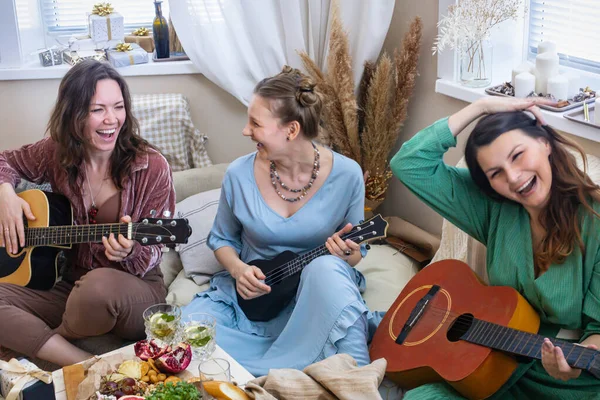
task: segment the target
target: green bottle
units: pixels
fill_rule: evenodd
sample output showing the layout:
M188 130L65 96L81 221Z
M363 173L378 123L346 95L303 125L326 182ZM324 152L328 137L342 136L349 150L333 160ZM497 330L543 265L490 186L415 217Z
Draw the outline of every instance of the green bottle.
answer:
M155 44L156 54L156 58L169 58L170 55L169 50L169 31L167 22L165 18L162 14L161 3L163 2L158 0L154 2L155 6L155 17L153 23L153 35Z

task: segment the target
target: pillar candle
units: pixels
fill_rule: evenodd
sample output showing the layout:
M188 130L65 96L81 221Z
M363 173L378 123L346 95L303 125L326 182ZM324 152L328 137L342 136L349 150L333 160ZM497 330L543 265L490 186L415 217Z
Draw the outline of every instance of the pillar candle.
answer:
M600 125L600 98L596 98L594 102L594 122L596 125Z
M552 78L558 75L559 61L559 56L555 53L545 52L547 53L538 54L536 57L536 86L535 90L539 95L539 93L546 94L547 88L548 79Z
M515 84L515 77L521 73L526 72L534 73L535 68L534 64L528 61L526 61L521 64L514 69L512 71L512 78L511 82L514 88Z
M576 95L579 94L580 82L580 76L576 73L572 71L570 71L563 74L568 80L569 81L568 94L568 98L571 98Z
M531 73L526 71L519 74L515 77L515 97L524 98L528 96L531 92L535 90L535 86L536 80L535 76Z
M558 100L566 100L568 96L569 81L567 77L561 75L557 75L548 79L547 88L547 93L551 94Z
M556 53L556 45L554 42L548 41L543 41L538 44L538 54L547 53Z

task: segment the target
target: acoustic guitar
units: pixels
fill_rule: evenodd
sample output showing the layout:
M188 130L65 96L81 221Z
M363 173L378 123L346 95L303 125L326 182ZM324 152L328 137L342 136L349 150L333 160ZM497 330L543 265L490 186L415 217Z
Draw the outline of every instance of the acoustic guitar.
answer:
M101 242L103 236L108 237L111 232L116 236L121 233L128 239L137 241L142 245L154 245L163 244L170 248L179 243L186 243L191 233L191 228L186 219L167 219L147 218L137 223L124 223L81 225L73 225L73 214L70 202L62 195L35 190L27 190L17 195L28 203L36 220L32 221L25 220L25 246L15 254L9 253L5 248L0 250L0 283L4 282L41 290L48 290L53 287L59 276L58 260L61 251L71 249L72 244Z
M291 251L284 251L271 260L254 260L248 263L261 269L266 278L264 283L271 287L271 292L253 299L245 300L237 293L237 301L249 320L256 321L268 321L280 313L295 296L299 285L301 270L317 257L330 254L324 244L301 255L295 253ZM351 231L340 238L344 240L349 239L359 244L381 238L386 236L388 224L379 214L366 221L353 227Z
M538 314L518 291L509 287L494 287L484 285L467 264L456 260L444 260L427 266L413 277L404 288L381 322L373 338L370 349L371 359L384 358L388 361L386 375L402 387L409 389L431 382L446 381L467 399L484 399L495 393L510 377L519 364L513 355L523 356L532 359L541 359L541 347L545 337L536 334L539 328L540 320ZM562 340L551 339L554 345L561 348L570 366L587 371L600 379L600 352Z

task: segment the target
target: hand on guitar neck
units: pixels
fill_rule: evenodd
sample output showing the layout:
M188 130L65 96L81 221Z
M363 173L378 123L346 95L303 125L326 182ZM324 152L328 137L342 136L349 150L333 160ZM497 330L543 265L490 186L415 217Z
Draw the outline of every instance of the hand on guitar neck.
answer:
M542 347L541 356L542 364L549 375L556 379L559 379L563 381L567 381L571 379L575 379L579 377L583 369L572 368L568 363L562 350L559 346L554 346L550 339L545 338ZM587 348L595 350L599 350L597 346L593 344L588 344Z
M36 219L32 212L28 203L17 195L12 185L8 183L0 184L0 217L0 247L6 247L8 252L15 254L19 251L19 247L25 247L25 240L23 216L32 222Z

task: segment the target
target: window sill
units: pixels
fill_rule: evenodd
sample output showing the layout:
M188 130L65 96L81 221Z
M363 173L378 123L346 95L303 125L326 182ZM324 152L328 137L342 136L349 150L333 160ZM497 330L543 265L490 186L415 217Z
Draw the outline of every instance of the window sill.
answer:
M120 74L126 76L172 75L185 74L198 74L200 72L190 60L180 61L171 61L155 62L150 58L148 63L122 67L117 69ZM12 68L0 69L0 80L24 80L47 79L61 79L71 66L67 64L63 64L50 67L42 67L38 60L20 68Z
M572 112L577 110L577 108L562 112L553 112L541 109L547 123L556 129L567 133L576 136L591 140L596 142L600 142L600 127L596 128L583 124L572 121L564 117L564 114ZM444 79L439 79L436 81L435 92L468 102L472 102L480 98L489 95L485 92L485 88L477 88L477 89L465 87L457 82Z

